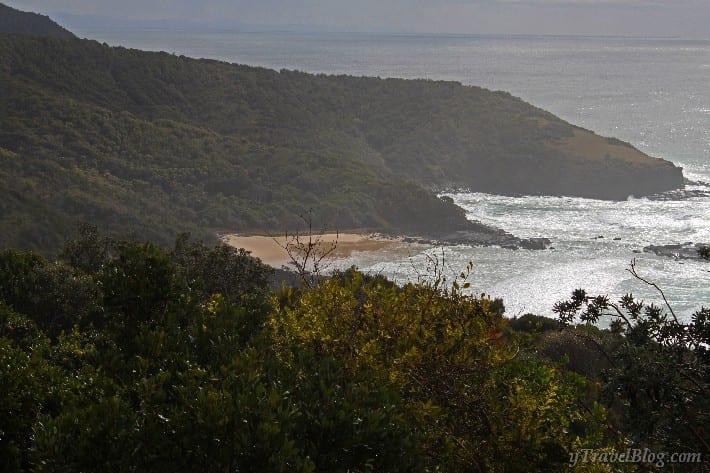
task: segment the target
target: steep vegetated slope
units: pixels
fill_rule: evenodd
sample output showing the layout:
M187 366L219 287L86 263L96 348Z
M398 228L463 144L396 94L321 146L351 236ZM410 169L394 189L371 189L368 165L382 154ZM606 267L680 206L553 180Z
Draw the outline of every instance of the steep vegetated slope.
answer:
M208 115L210 110L189 110L187 100L179 100L169 84L156 85L139 74L140 67L151 69L151 58L142 65L118 58L118 75L129 83L124 89L99 76L97 64L69 67L71 60L98 51L113 51L90 42L8 37L0 41L0 74L10 93L0 96L0 193L0 231L3 244L24 248L55 249L78 220L101 222L114 233L132 233L165 243L180 229L201 234L208 229L283 231L302 224L299 215L312 208L320 224L336 228L355 228L424 233L430 228L448 230L468 227L462 210L388 171L332 151L296 147L268 137L267 124L250 124L254 131L226 132L215 124L230 124L230 115L200 124L199 114ZM186 63L200 70L199 62L166 57L175 65ZM41 65L22 59L35 53L47 61ZM203 98L193 97L196 106Z
M567 123L508 94L453 83L315 75L272 70L109 47L92 41L4 35L0 37L0 79L4 92L0 97L0 242L5 245L46 249L55 247L77 219L93 220L116 232L131 231L163 243L178 230L211 231L216 229L280 231L298 224L298 215L312 208L319 222L342 229L365 229L430 234L464 230L468 225L460 208L433 196L432 187L455 186L496 193L564 194L613 199L650 194L682 186L682 171L668 162L646 156L626 144L598 136Z
M0 3L0 33L7 33L44 36L63 38L73 38L74 34L59 25L46 16L33 13L20 11Z

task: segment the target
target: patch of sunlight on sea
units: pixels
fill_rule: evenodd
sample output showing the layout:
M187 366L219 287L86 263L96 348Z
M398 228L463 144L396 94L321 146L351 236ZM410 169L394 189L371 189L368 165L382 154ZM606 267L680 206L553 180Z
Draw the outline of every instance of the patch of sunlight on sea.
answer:
M652 156L668 159L684 168L684 175L692 181L710 182L710 90L707 86L710 41L640 38L457 36L203 31L142 31L130 30L79 32L109 43L281 69L296 69L309 72L458 81L495 90L504 90L582 127L627 141ZM664 258L642 252L644 245L710 241L710 197L692 197L679 200L630 199L621 203L559 197L508 197L460 193L451 196L467 210L469 217L506 230L519 237L547 237L553 240L554 250L532 251L491 248L450 247L445 249L447 264L455 275L471 260L475 265L472 281L474 290L504 298L509 315L532 312L549 315L553 304L579 286L593 293L607 293L615 299L629 291L655 301L657 295L625 272L632 258L637 258L640 273L662 286L678 311L687 315L704 304L710 307L710 264ZM365 271L380 273L403 283L427 273L426 256L441 249L405 244L389 246L380 253L358 253L336 264L345 267L355 264ZM690 190L703 190L709 187L693 185Z
M520 237L546 237L552 239L552 249L543 251L511 250L495 247L482 248L462 245L442 248L423 245L394 244L384 252L355 254L337 264L342 268L356 265L365 272L384 275L401 283L424 278L431 273L431 260L443 261L445 273L450 280L462 271L470 261L474 263L474 271L470 278L472 293L504 298L508 316L518 316L529 312L550 316L555 302L568 298L574 289L584 288L591 294L607 294L613 301L630 292L647 301L661 304L662 300L654 289L635 279L627 270L632 260L636 260L639 273L662 287L677 313L686 318L703 305L710 307L710 263L661 257L643 251L644 247L653 244L669 244L689 241L710 242L710 199L667 200L631 199L622 203L563 197L509 197L475 193L448 194L468 212L469 218L506 230Z

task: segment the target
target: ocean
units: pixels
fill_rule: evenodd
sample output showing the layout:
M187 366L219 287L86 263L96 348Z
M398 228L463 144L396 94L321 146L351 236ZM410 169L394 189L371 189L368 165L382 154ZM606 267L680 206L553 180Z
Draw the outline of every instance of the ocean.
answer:
M656 291L632 277L627 270L633 259L640 275L662 287L674 310L686 319L700 306L710 306L710 263L656 256L642 251L645 246L691 242L710 242L710 126L710 41L652 38L502 36L452 36L319 33L288 33L142 30L82 31L78 34L111 44L215 59L276 69L293 69L315 73L448 80L509 92L576 125L627 141L648 154L679 164L699 195L687 195L664 199L633 198L618 203L565 197L506 197L476 193L448 193L472 218L508 231L520 237L548 237L555 248L545 251L509 250L498 248L396 246L379 253L361 253L338 263L342 268L354 264L364 271L383 274L400 282L426 277L430 258L444 259L446 273L457 274L471 261L475 267L469 279L473 292L503 298L509 317L530 313L551 316L554 302L567 298L575 288L585 288L590 294L606 294L614 300L629 292L649 302L662 302Z

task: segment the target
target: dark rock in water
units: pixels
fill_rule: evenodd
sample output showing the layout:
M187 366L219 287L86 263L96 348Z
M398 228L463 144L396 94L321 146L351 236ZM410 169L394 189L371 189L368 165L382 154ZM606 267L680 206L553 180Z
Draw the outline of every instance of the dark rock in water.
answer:
M686 242L682 244L656 245L650 245L643 248L644 252L654 253L659 256L671 257L677 259L701 259L699 251L704 248L710 247L710 244Z
M469 228L444 235L437 235L436 240L437 244L452 245L491 246L498 246L502 248L515 250L519 249L540 250L547 249L551 242L548 238L537 238L521 239L503 230L490 227L478 222L472 222Z
M699 186L710 187L710 183L703 181L699 181L701 180L696 181L686 178L685 177L684 182L685 186Z
M426 238L418 237L404 237L402 241L406 243L425 244L435 244L436 240Z
M686 200L694 198L710 197L710 191L697 189L695 190L683 190L671 191L660 194L649 196L648 199L654 201L667 201Z
M521 248L531 250L543 250L548 249L551 243L550 239L544 238L530 238L521 240L520 245Z
M517 249L520 244L520 239L504 231L483 231L472 229L458 231L444 236L439 239L439 242L448 245L457 245L459 244L477 246L499 246L513 249Z
M702 181L693 181L686 179L685 182L685 187L679 189L671 190L661 193L648 196L648 200L659 201L688 200L688 199L710 197L710 184Z

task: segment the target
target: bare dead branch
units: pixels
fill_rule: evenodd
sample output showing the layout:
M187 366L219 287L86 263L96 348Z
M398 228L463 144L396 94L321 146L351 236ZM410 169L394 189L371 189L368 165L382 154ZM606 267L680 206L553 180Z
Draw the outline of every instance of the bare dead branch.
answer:
M305 215L300 215L307 228L307 233L303 236L298 230L291 234L287 231L284 238L285 243L281 243L278 239L271 237L287 254L289 258L289 265L293 267L304 285L310 288L315 287L332 262L332 255L336 251L339 237L339 231L335 232L336 236L334 242L326 243L323 237L327 230L324 226L318 234L314 232L313 227L312 210Z
M638 274L636 270L636 261L637 260L633 259L627 271L631 274L638 280L652 287L660 294L664 301L665 305L669 311L673 318L676 324L679 324L679 321L677 317L665 295L663 291L656 283L649 281Z

